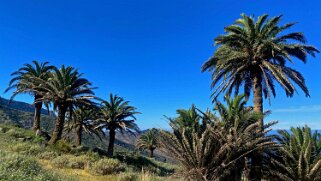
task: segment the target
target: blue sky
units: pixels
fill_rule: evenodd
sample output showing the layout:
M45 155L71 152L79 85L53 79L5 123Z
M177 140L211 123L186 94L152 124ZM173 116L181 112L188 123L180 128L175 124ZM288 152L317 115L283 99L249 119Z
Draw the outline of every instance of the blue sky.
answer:
M0 79L0 96L8 98L11 93L1 94L7 86L10 79L10 74L24 64L33 60L48 61L57 66L62 64L76 66L91 81L100 88L96 91L97 96L104 98L111 92L118 94L131 102L142 114L138 116L137 122L142 129L153 127L168 128L167 122L162 115L175 116L175 110L179 108L188 108L193 103L203 109L208 107L212 108L210 97L210 74L200 72L200 68L206 59L212 55L215 49L212 45L214 37L224 32L223 28L232 23L239 17L241 13L252 14L256 16L267 13L272 16L284 14L283 23L292 22L300 22L291 30L304 32L309 43L321 48L320 35L321 21L320 0L281 0L258 1L248 0L153 0L116 0L99 1L65 0L56 1L42 0L11 0L9 1L0 1L0 60L1 64ZM306 98L302 92L292 98L285 98L284 91L279 88L277 97L271 100L271 105L266 104L264 108L272 110L272 114L266 120L279 120L278 128L288 128L292 125L300 125L307 124L316 129L321 129L321 84L319 76L321 68L321 54L314 59L312 57L306 65L297 61L293 66L304 74L311 93L311 98ZM15 99L32 103L31 96L19 96Z

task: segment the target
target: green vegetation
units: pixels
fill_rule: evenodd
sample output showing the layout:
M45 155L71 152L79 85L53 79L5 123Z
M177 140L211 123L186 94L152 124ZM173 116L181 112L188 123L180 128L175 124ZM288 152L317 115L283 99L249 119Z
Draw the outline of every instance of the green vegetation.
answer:
M111 157L113 156L114 149L114 145L116 133L116 130L124 131L125 130L132 133L139 130L137 125L135 123L136 117L135 119L135 114L137 114L140 112L136 112L136 108L132 106L129 105L129 101L125 101L123 98L116 95L110 94L110 98L109 101L103 101L100 110L100 115L101 115L97 122L98 126L98 129L108 129L109 131L109 143L108 148L107 155Z
M228 103L235 103L232 109L228 109L218 103L217 107L223 107L219 110L226 110L220 112L221 116L211 120L206 114L199 111L193 106L188 112L195 117L193 126L189 127L180 127L172 126L173 132L161 131L161 144L163 149L170 155L180 162L183 167L182 174L186 179L191 180L240 180L242 172L246 167L246 158L256 150L272 149L278 146L274 141L272 136L266 136L267 130L261 132L256 129L260 126L259 119L253 122L253 117L257 117L256 113L245 108L242 100L243 96L239 96L235 101L229 99ZM184 121L184 117L180 115L176 120ZM266 129L275 123L271 123L265 126ZM191 123L188 116L188 123Z
M12 89L16 89L12 96L12 100L17 94L28 93L34 95L35 109L33 124L33 130L35 131L40 129L40 123L41 113L43 102L41 99L43 96L39 93L37 92L35 88L40 86L40 82L30 81L31 80L38 79L47 82L49 78L50 71L55 67L53 66L48 66L49 62L40 63L37 61L32 61L33 65L31 64L26 64L21 68L17 71L11 74L11 75L15 77L10 81L9 86L9 87L6 91L6 92Z
M283 147L283 148L279 150L279 155L282 155L282 157L272 159L272 168L269 173L274 178L278 180L301 180L312 181L321 180L321 176L320 172L321 168L321 134L317 132L312 133L311 129L306 126L301 128L291 128L291 132L280 130L278 140Z
M308 54L314 56L319 51L311 45L307 45L303 33L298 32L285 34L284 31L292 27L294 22L280 26L281 16L268 19L268 15L259 16L257 20L243 14L240 19L225 28L226 34L216 37L214 44L218 46L213 56L203 65L202 70L212 72L212 81L214 110L207 109L204 113L194 105L188 110L178 109L176 118L167 117L171 130L158 130L154 128L146 131L136 141L137 151L130 151L123 147L115 147L116 133L141 134L136 122L137 109L122 98L111 93L108 101L96 97L91 82L83 77L83 74L73 67L63 65L59 68L35 61L31 64L26 64L14 74L7 90L15 89L12 98L21 93L28 93L34 96L35 111L32 119L32 114L16 110L7 105L1 105L0 116L0 126L0 180L139 180L144 181L157 180L242 181L280 180L289 181L321 181L321 134L317 132L312 133L308 126L295 128L291 128L291 133L281 129L277 135L268 134L275 122L264 124L264 119L271 111L263 111L263 98L269 98L276 95L274 82L278 83L285 91L287 96L292 96L296 90L294 83L309 96L309 92L302 74L286 65L294 57L306 63ZM42 104L51 105L57 116L41 116ZM166 157L172 160L172 164L156 161L158 152L162 152ZM245 106L253 89L254 107ZM150 159L141 155L139 150L149 150ZM225 93L225 104L217 100L220 93ZM239 88L244 85L244 94L239 96ZM29 123L33 123L32 130L25 129L31 127ZM233 90L235 97L231 97ZM104 149L108 143L108 149Z
M156 129L150 129L152 130L148 130L147 132L140 136L140 137L137 142L137 148L140 149L145 150L145 149L149 150L150 154L149 155L151 158L154 157L154 151L158 146L159 148L159 140L158 142L159 131Z
M303 90L307 97L310 95L303 76L297 71L286 65L287 62L293 63L293 57L305 63L308 55L316 56L314 55L320 51L312 45L306 45L306 40L302 32L285 33L286 30L295 25L295 23L290 23L279 26L282 16L278 16L268 19L268 15L263 15L258 17L257 22L253 17L242 14L240 19L236 20L232 25L225 27L226 34L216 37L214 43L218 46L213 56L203 65L202 70L212 72L212 82L211 87L215 88L213 94L213 98L216 99L218 95L224 92L229 96L234 92L237 95L241 86L244 86L244 94L249 97L253 89L254 103L254 111L263 114L263 98L269 98L276 95L275 86L274 82L278 83L285 91L287 96L292 96L297 91L294 85L294 83ZM253 168L251 172L251 180L261 180L262 176L262 154L258 152L252 156ZM259 129L263 130L264 124L262 119L260 119L260 125Z
M5 124L0 124L1 131L0 134L0 178L4 180L83 180L116 180L128 178L139 180L143 177L147 177L153 180L164 180L169 179L164 177L173 173L176 166L170 164L158 162L153 159L149 159L135 153L125 152L127 153L117 153L115 158L109 158L92 151L93 150L83 151L86 149L73 148L64 141L60 141L56 144L46 146L46 142L37 137L32 130L28 130L11 125Z

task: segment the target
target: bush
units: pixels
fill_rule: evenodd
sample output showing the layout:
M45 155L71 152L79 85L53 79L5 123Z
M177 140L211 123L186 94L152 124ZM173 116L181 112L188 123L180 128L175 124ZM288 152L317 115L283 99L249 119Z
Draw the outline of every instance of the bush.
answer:
M123 173L118 176L117 180L120 181L139 181L139 175L135 173L129 172L125 172L127 173Z
M57 153L53 151L46 151L44 152L37 155L39 156L36 156L40 159L49 160L51 160L59 156L58 153Z
M10 128L4 127L0 127L0 133L6 133L9 129Z
M72 156L73 155L64 155L57 157L52 160L51 162L53 165L54 166L58 168L64 168L68 167L69 161Z
M92 165L91 164L90 170L93 174L100 175L106 175L111 174L118 173L125 170L125 168L119 161L115 159L111 159L105 158L106 159L102 159L96 162Z
M53 173L47 172L44 170L42 168L36 161L36 160L30 158L26 158L15 154L11 154L0 151L0 180L11 181L18 181L16 180L23 181L38 181L42 180L51 181L70 180L66 178L62 178L58 175Z
M35 135L34 134L31 130L27 130L20 128L12 128L8 130L5 134L6 134L10 136L16 138L34 138Z
M89 151L89 153L88 151L85 155L89 157L91 160L96 161L97 161L101 158L99 154L94 152Z
M52 160L52 164L56 167L59 168L65 168L80 169L84 169L90 167L95 161L94 159L89 157L90 156L84 155L80 156L68 155L63 155L58 157L57 157Z
M31 145L27 143L23 142L24 143L18 143L12 146L11 146L10 150L14 152L21 153L27 152L31 147Z
M30 143L26 142L22 142L24 143L18 143L15 145L11 147L11 150L18 153L28 155L36 156L42 152L44 148L43 148L38 145L30 145Z
M36 156L43 152L44 150L45 149L38 145L34 145L29 148L31 149L29 149L27 154L29 155Z
M75 169L84 169L90 166L95 160L94 160L88 156L84 155L80 156L71 157L67 166L70 168Z
M60 140L55 144L50 146L50 148L56 151L64 153L68 153L72 150L71 149L70 145L66 142L62 140Z

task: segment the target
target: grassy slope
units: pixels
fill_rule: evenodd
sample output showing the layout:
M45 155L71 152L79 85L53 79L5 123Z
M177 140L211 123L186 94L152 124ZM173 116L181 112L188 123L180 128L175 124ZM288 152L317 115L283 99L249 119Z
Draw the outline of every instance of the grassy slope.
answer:
M21 155L25 158L29 158L37 161L43 170L55 174L60 175L62 180L126 180L132 179L133 180L174 180L169 178L170 175L176 167L176 166L160 162L128 152L122 154L118 154L117 159L120 160L121 164L125 169L119 173L115 174L99 176L95 174L88 168L80 169L62 168L58 168L54 160L59 160L59 157L65 156L76 159L86 155L89 159L93 158L97 161L106 158L90 151L84 151L84 149L71 149L67 144L62 144L57 147L49 147L44 145L44 141L38 137L35 137L31 131L4 124L0 124L0 152L5 152L7 153ZM49 153L54 156L44 159L44 153ZM142 174L142 170L149 170L149 172ZM0 170L2 163L0 163ZM91 163L95 164L96 162Z

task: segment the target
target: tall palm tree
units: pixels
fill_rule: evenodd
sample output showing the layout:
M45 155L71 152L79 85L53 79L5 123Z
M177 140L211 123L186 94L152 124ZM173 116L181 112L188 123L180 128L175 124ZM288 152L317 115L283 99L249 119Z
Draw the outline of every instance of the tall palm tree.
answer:
M62 65L61 69L54 68L52 74L51 72L50 77L47 81L37 78L29 81L33 81L40 86L35 87L36 93L41 95L41 98L37 99L40 101L50 101L54 104L54 108L59 113L55 122L54 129L49 144L54 144L61 139L62 134L67 111L72 112L73 106L90 106L94 104L91 100L95 98L93 90L90 83L87 79L83 78L83 74L80 74L77 70L72 67Z
M32 85L36 82L32 81L28 81L28 80L37 78L42 80L47 81L49 77L50 71L53 70L54 66L49 65L49 62L45 62L41 63L37 61L32 61L32 64L26 64L21 68L17 71L11 74L13 77L10 82L8 87L5 92L7 92L12 89L15 89L11 98L12 100L17 95L23 93L28 93L34 96L34 108L35 106L33 125L33 130L36 131L40 129L40 123L41 111L43 103L42 101L38 101L41 97L41 95L32 88L39 85Z
M214 54L202 67L202 71L208 71L212 72L212 87L217 89L212 93L215 99L220 93L225 92L229 96L233 90L235 94L239 94L239 87L244 86L244 94L249 97L252 89L254 93L254 111L261 113L263 112L263 96L270 99L271 93L274 97L276 95L274 82L278 82L285 91L287 96L292 96L297 91L293 83L297 84L304 92L309 97L309 92L302 74L286 65L287 62L293 63L293 58L296 58L306 63L308 54L314 57L316 52L320 52L316 48L310 45L306 45L306 40L302 32L297 32L285 34L284 31L296 24L290 23L283 25L279 25L282 15L268 19L268 15L259 16L256 23L254 17L241 14L242 18L238 19L235 23L225 28L226 33L215 38L215 45L218 46Z
M98 117L98 108L94 107L82 106L78 108L74 109L76 110L71 110L74 112L67 114L71 117L68 119L67 117L68 122L67 127L67 132L70 133L71 131L75 131L75 142L76 146L80 146L82 143L82 136L83 132L87 133L90 135L95 135L99 137L100 139L100 133L98 129L95 129L96 125L96 120Z
M141 135L137 142L137 147L138 149L149 150L150 154L149 156L152 158L153 156L154 158L154 150L159 146L158 139L159 135L159 131L157 129L153 128L154 129L149 130L145 133Z
M139 130L138 126L135 123L136 119L135 114L139 114L139 112L136 112L136 108L132 106L129 105L129 101L125 101L122 97L118 97L117 95L110 94L110 98L109 101L102 101L102 105L100 111L100 117L98 120L99 127L98 125L96 129L103 129L101 130L108 129L109 131L109 142L107 154L111 157L113 156L115 138L116 136L116 130L120 130L121 132L126 131L132 133Z
M242 18L238 19L235 23L225 28L226 34L216 37L214 44L218 46L214 54L202 67L202 71L208 71L212 72L212 82L211 87L214 88L213 96L214 100L220 93L224 92L229 96L234 90L234 94L238 94L240 87L244 87L244 93L248 98L252 90L254 95L254 112L263 113L263 97L270 99L271 95L275 96L275 81L284 89L287 96L293 96L294 92L298 92L293 84L297 84L302 89L306 96L310 95L303 76L297 71L286 65L287 62L293 63L293 58L296 58L305 63L307 60L307 55L311 55L314 57L316 52L320 52L316 48L310 45L306 45L306 40L302 32L284 33L296 23L290 23L283 25L279 25L282 15L268 19L268 15L263 15L258 17L256 22L254 17L241 14ZM258 170L260 163L259 157L253 159L253 162L256 162L256 171L252 174L257 180L261 180L262 174ZM259 129L263 130L263 118L261 122Z
M271 166L272 167L267 174L269 179L271 180L292 181L296 181L300 180L305 181L317 181L321 180L321 155L320 157L321 149L321 135L316 131L313 133L309 127L305 126L306 127L291 128L291 132L284 130L278 130L279 135L278 140L282 146L279 151L279 159L272 159Z

